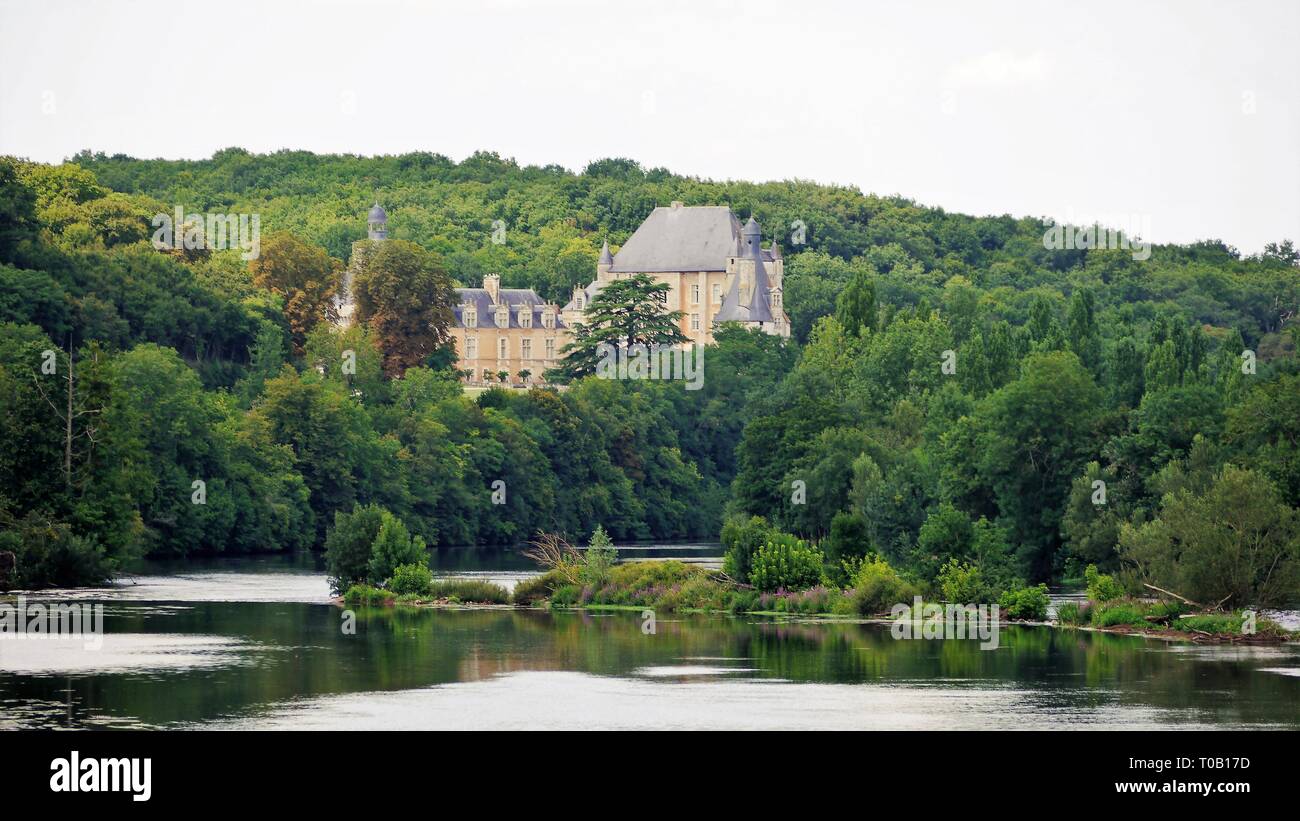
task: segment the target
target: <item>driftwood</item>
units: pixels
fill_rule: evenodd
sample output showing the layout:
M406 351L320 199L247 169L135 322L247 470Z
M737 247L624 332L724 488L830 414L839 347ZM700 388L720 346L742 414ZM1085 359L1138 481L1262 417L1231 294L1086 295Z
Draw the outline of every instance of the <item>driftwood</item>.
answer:
M1150 589L1174 598L1186 604L1200 608L1204 606L1199 603L1186 598L1178 594L1155 586L1144 582L1144 586Z

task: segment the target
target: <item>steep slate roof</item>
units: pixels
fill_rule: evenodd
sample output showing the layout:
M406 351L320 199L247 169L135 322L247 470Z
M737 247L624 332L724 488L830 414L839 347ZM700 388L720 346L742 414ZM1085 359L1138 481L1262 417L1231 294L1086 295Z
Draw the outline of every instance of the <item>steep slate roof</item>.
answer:
M742 227L729 206L659 206L654 209L613 258L612 273L635 273L725 271L728 257L743 254ZM764 250L761 256L768 261L772 259L771 252ZM750 223L757 227L751 216Z
M453 308L455 327L465 327L462 312L464 303L473 304L477 313L477 328L496 328L494 306L490 294L485 288L456 288L456 303ZM533 289L513 289L503 288L499 290L499 300L510 307L509 328L523 328L519 323L517 305L531 305L533 316L533 329L542 329L541 318L545 303ZM556 328L566 327L557 309L555 313Z
M728 257L734 254L741 227L728 206L668 207L655 208L614 257L612 271L618 273L701 271L724 271Z

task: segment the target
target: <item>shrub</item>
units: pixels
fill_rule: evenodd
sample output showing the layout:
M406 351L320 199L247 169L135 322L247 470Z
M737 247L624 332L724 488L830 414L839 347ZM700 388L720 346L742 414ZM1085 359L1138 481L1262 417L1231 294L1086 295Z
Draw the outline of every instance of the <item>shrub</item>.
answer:
M370 582L377 583L391 577L396 567L406 564L427 563L424 540L418 536L412 537L403 522L392 514L385 514L377 535L372 546L368 573Z
M860 560L869 552L871 547L869 523L863 515L843 511L836 514L832 520L829 534L825 543L825 551L828 562L837 567L846 560Z
M4 522L0 534L0 551L7 559L0 571L0 590L19 588L32 589L53 586L77 586L98 584L110 579L115 564L106 557L104 548L94 536L81 536L74 533L68 524L48 521L35 512L29 512L23 519Z
M1049 602L1046 584L1041 584L1034 586L1021 588L1003 593L998 602L1002 612L1008 619L1041 621L1045 619Z
M873 615L888 611L893 605L912 601L918 592L915 586L904 580L887 562L877 557L868 557L859 567L853 581L852 599L854 610L861 615Z
M741 613L756 610L758 606L759 592L752 590L747 590L743 589L732 591L729 595L726 602L725 609L733 613Z
M537 576L522 580L516 584L512 595L513 603L521 605L530 605L551 597L557 587L567 583L565 576L561 571L553 569Z
M761 591L798 590L814 586L820 582L823 570L823 557L820 551L793 537L783 535L767 542L756 551L752 558L750 582Z
M948 561L940 570L936 580L944 599L951 603L971 604L984 602L991 597L980 568L953 558Z
M576 605L579 601L582 591L580 587L576 585L569 584L557 587L552 593L550 600L550 607L563 607Z
M326 535L325 544L326 569L333 591L337 593L355 584L365 582L370 578L369 570L373 545L388 512L377 505L361 506L356 504L350 514L340 511L335 514L333 526Z
M1084 576L1087 586L1088 600L1101 603L1124 597L1124 591L1122 587L1112 576L1099 573L1095 565L1089 564L1085 570Z
M597 525L583 557L583 562L579 570L579 578L583 585L598 588L605 585L609 579L611 570L617 562L617 550L608 536L601 526Z
M1081 625L1088 623L1090 616L1089 612L1090 608L1088 603L1070 602L1062 602L1057 608L1057 619L1060 624Z
M351 585L343 595L345 602L349 604L376 605L385 603L395 598L389 591L366 584L359 583Z
M399 596L410 594L419 596L428 594L433 584L433 576L427 565L420 563L412 563L396 566L391 577L384 586L393 593Z
M747 520L741 517L729 519L724 523L721 533L721 539L724 549L724 558L723 571L739 583L749 583L753 556L770 538L778 533L763 517L754 516Z

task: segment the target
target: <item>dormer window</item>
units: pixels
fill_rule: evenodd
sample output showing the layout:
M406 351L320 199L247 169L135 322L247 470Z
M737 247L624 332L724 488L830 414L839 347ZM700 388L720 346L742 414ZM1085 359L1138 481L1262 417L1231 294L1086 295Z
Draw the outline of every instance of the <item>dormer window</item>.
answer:
M553 329L555 326L555 315L550 309L543 311L541 319L543 327L547 329Z
M519 323L522 328L533 328L533 316L531 307L527 307L519 312Z
M773 291L771 294L772 307L776 310L781 310L781 291Z
M495 314L495 321L498 327L504 328L509 326L509 308L503 305L497 308Z
M477 327L477 311L473 308L465 308L462 313L464 326L468 328L472 328Z

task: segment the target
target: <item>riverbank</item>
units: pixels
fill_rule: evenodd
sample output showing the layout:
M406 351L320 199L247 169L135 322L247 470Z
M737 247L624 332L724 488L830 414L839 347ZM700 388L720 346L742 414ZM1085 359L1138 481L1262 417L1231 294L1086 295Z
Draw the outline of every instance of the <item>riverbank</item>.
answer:
M887 584L876 592L857 589L836 589L820 585L797 591L760 591L733 582L720 572L673 561L647 561L613 566L600 585L587 584L561 567L517 583L513 592L482 580L462 579L435 581L426 590L398 592L368 585L355 585L334 601L340 605L440 608L473 608L477 607L582 611L629 611L801 618L850 623L892 623ZM1110 601L1061 604L1055 619L1047 618L1045 589L1028 588L1004 597L998 622L1005 625L1039 626L1203 644L1275 645L1300 640L1300 634L1250 611L1195 613L1174 601L1147 601L1125 597ZM896 599L910 604L909 596Z

